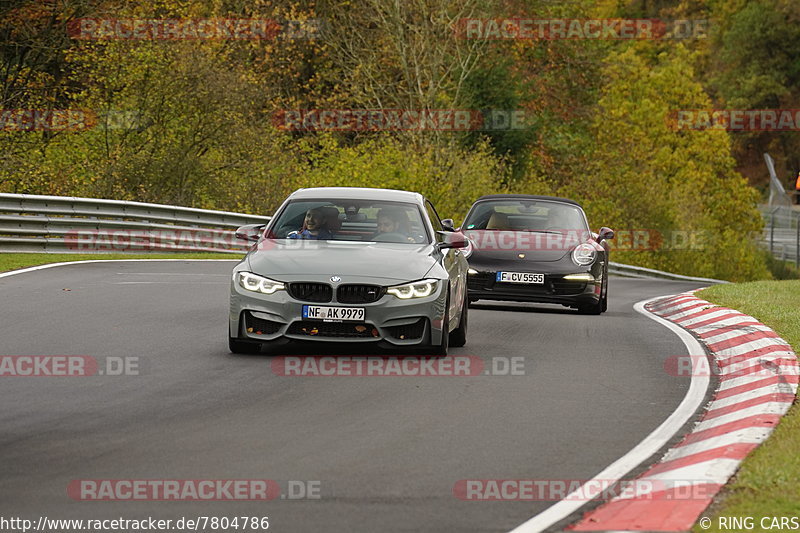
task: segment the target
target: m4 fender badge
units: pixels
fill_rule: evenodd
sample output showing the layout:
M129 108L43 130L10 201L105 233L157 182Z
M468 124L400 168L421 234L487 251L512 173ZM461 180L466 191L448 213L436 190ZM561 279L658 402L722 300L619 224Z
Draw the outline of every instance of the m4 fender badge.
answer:
M331 278L330 276L330 281L334 283L337 283L341 281L341 278L338 276L332 276Z

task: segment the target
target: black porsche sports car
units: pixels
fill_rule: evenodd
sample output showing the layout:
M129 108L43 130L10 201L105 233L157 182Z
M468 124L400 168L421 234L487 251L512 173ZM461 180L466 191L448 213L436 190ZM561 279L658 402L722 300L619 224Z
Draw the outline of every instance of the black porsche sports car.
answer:
M468 293L470 301L494 300L552 303L575 308L586 314L600 314L607 309L608 288L607 273L609 257L609 247L606 241L613 238L615 232L603 226L597 235L591 232L585 213L577 202L563 198L529 195L504 195L482 196L473 204L460 229L473 243L465 251L469 262Z

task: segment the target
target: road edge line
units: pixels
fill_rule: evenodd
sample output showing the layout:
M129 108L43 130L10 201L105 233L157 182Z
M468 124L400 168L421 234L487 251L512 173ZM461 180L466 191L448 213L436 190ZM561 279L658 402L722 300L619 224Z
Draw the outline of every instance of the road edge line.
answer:
M171 262L179 261L200 262L225 261L241 261L238 259L193 259L189 258L185 259L150 259L143 258L139 259L105 259L85 260L51 263L18 269L0 273L0 278L25 273L57 267L77 264L100 263L123 262L156 262L160 261Z

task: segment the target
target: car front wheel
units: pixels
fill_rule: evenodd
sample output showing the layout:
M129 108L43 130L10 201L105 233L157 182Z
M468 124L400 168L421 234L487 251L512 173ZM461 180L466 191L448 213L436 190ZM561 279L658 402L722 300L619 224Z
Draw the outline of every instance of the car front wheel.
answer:
M463 347L466 343L468 319L468 300L465 296L462 306L461 314L458 328L449 334L449 343L455 347Z
M449 294L445 303L444 315L442 321L442 325L441 344L437 346L434 346L434 354L440 356L447 356L448 354L450 336L448 332L449 324Z
M592 315L600 315L603 311L603 299L601 296L596 302L589 304L585 304L578 307L579 314Z

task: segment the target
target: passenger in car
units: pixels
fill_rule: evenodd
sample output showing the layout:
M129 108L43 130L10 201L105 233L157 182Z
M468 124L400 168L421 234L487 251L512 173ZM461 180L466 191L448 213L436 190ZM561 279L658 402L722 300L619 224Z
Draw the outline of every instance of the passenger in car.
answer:
M373 236L373 240L391 240L391 242L416 242L410 235L408 216L402 210L389 208L384 208L379 211L377 218L377 232Z
M310 208L306 213L303 225L300 231L288 235L289 239L296 239L327 240L333 238L333 234L330 228L329 214L324 207Z
M497 230L506 231L511 230L508 215L504 213L493 211L486 225L485 229L490 230Z

